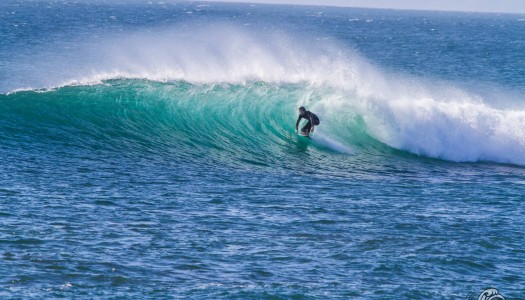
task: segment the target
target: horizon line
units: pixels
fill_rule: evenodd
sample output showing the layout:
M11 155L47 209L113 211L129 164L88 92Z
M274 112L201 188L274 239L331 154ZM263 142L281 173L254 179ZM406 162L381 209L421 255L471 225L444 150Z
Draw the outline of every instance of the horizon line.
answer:
M387 10L410 11L439 12L466 13L498 14L521 15L525 15L525 11L523 12L494 11L482 10L465 10L443 9L438 8L434 9L416 8L405 8L383 7L375 7L356 5L347 6L343 5L329 4L296 3L275 3L261 2L256 0L252 1L232 0L233 1L223 0L200 0L196 1L192 0L185 0L191 2L205 2L241 4L245 4L250 5L250 4L265 5L273 5L296 6L309 6L324 7L347 8L369 9L378 10Z

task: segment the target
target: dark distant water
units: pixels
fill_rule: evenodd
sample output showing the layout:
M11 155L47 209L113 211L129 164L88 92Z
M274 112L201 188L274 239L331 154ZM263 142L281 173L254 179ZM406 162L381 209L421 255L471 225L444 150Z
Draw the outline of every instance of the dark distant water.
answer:
M525 298L525 15L418 12L340 8L168 2L98 3L50 1L3 1L0 12L0 299L129 299L466 299L469 294L476 299L483 289L495 286L507 300ZM322 119L310 141L294 134L297 109L302 104Z

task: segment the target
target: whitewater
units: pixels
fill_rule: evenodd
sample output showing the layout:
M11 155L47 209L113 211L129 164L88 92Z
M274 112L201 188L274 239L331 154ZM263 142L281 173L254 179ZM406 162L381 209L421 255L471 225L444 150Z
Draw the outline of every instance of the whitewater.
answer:
M6 298L207 298L214 299L335 298L382 299L394 296L406 299L466 298L489 287L498 288L507 299L522 298L525 251L523 235L525 176L525 40L522 34L525 24L521 15L355 9L330 7L181 2L121 2L7 1L1 5L0 31L4 39L0 47L0 213L1 297ZM311 140L296 136L295 125L299 105L315 113L322 119Z

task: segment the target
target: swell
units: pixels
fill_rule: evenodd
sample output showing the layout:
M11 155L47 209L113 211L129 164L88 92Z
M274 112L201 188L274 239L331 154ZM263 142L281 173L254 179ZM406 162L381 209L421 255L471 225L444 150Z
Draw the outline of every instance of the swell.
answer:
M324 153L318 163L314 163L311 168L336 168L329 162L331 154L343 153L350 147L342 142L336 143L328 136L318 133L319 139L317 143L300 138L294 132L296 113L299 101L311 92L306 85L274 85L257 82L241 85L198 85L185 82L163 83L139 80L115 80L92 86L71 86L43 92L35 91L23 91L0 96L2 107L0 111L0 136L3 151L11 153L30 152L71 158L74 153L95 159L118 156L139 159L156 159L195 166L220 165L243 167L274 167L295 169L305 157L313 153Z
M309 154L315 153L320 159L314 168L337 167L337 155L350 155L359 153L371 156L391 155L393 147L413 154L455 161L489 161L524 165L525 137L525 113L520 110L493 108L463 91L444 88L438 92L397 90L390 88L388 96L380 97L376 93L364 94L358 90L303 84L277 84L261 82L250 82L243 84L194 84L182 81L167 83L142 80L110 80L98 85L86 86L70 86L47 91L24 91L0 95L0 135L3 150L17 152L28 148L38 151L54 148L69 147L77 151L117 153L123 156L161 157L173 160L209 164L276 166L294 169ZM305 105L322 118L312 141L298 138L294 132L297 106Z

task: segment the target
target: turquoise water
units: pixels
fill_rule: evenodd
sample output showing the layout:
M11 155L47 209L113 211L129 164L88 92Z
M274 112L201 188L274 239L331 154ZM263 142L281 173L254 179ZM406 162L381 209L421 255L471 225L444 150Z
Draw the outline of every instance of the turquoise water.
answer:
M0 297L9 299L92 298L169 299L173 298L216 299L463 299L495 286L506 299L521 299L525 293L524 193L525 189L525 36L525 16L519 15L419 12L338 8L227 4L123 2L119 4L9 1L1 5L0 32L4 38L0 50ZM297 108L303 104L322 119L311 140L295 135Z

